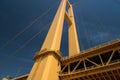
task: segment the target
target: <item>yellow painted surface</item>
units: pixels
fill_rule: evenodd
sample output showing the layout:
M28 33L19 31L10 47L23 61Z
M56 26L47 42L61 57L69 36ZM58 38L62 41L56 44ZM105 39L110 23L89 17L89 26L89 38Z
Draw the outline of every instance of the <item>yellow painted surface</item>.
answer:
M9 80L6 78L2 78L2 80Z
M44 42L42 46L41 50L47 49L48 50L55 50L55 51L60 49L61 39L63 27L64 18L66 9L66 4L67 0L61 0L61 3L57 12L52 23L48 33Z
M40 53L41 54L41 52L39 53L38 54L37 56L39 57L35 60L35 64L34 64L29 76L28 75L28 79L26 80L59 80L58 72L60 71L60 65L57 64L60 63L59 59L54 55L59 55L56 53L48 53L50 52L45 53L43 52L42 54L44 55L39 56ZM41 50L47 49L49 51L54 50L52 51L56 51L60 50L61 39L63 26L64 19L66 8L66 6L67 0L62 0L58 10L52 23L48 33L44 42L42 46Z
M59 52L57 53L56 51L60 50L61 40L63 28L63 25L65 17L66 9L66 4L69 2L66 0L61 0L61 3L57 12L52 23L48 33L43 44L41 49L35 57L35 62L31 71L29 75L27 80L59 80L59 77L60 65L61 67L60 62L60 57L61 57ZM68 5L70 6L68 10L67 20L68 18L70 22L72 22L71 26L68 22L69 26L69 45L70 43L69 48L70 48L69 50L70 56L75 54L79 53L79 47L77 37L75 25L73 12L72 10L72 6ZM52 52L49 51L54 51Z
M50 53L50 54L44 56L43 54L43 58L38 60L37 63L35 63L32 70L31 71L29 76L27 80L59 80L59 77L58 74L59 76L58 72L60 71L60 67L59 63L61 63L59 61L54 54Z
M69 44L68 42L69 48L68 47L69 50L69 56L70 56L80 53L80 51L78 39L77 35L75 22L74 17L72 5L69 5L68 11L68 15L69 15L72 23L73 24L69 25L68 32L68 40Z

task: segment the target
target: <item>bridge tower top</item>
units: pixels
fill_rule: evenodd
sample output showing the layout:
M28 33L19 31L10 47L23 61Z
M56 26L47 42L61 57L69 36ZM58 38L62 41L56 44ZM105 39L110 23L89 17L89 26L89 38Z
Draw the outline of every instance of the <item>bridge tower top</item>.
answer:
M68 0L61 0L61 2L56 14L51 25L48 33L43 44L41 49L36 54L34 58L35 62L31 71L29 75L27 80L59 80L58 72L60 71L61 63L61 58L60 49L61 39L63 28L63 24L65 19L67 20L68 24L68 40L69 48L68 46L69 52L69 56L74 56L72 55L80 53L80 50L78 40L76 29L75 21L73 11L72 5L70 4ZM66 10L66 5L68 8L68 10Z
M47 50L53 50L55 51L60 50L61 38L63 27L64 20L66 20L68 24L68 45L69 43L68 47L69 51L69 56L71 56L75 54L80 53L80 51L78 39L77 35L75 22L73 10L72 6L69 2L68 0L65 0L63 4L62 2L64 1L62 0L62 1L56 14L50 28L45 40L42 46L41 51L46 49ZM68 8L68 10L66 10L66 5Z

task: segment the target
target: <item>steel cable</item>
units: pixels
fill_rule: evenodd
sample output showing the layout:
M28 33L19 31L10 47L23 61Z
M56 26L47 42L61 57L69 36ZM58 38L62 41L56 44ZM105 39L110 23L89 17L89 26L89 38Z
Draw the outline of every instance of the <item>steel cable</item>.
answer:
M34 19L36 20L34 20L23 29L10 39L9 40L5 42L5 44L0 47L0 51L1 50L4 48L10 43L23 33L27 30L32 27L33 23L34 24L40 19L49 13L51 9L55 8L55 7L58 3L60 1L56 1L58 2L53 5L51 6L53 7L48 8L44 13L36 18Z
M81 13L80 17L82 26L84 33L85 37L86 35L86 39L88 46L86 46L90 48L90 43L87 35L88 35L87 31L88 31L86 27L86 25L84 21L84 16L82 15L82 11L80 10L78 11L81 11L80 15Z
M87 30L85 28L85 23L84 22L82 13L81 12L80 17L82 25L82 27L84 30L84 34L86 35L86 39L88 44L88 47L90 47L90 43L87 36ZM83 0L78 0L80 1L77 1L72 4L74 7L77 6L83 2ZM80 36L80 33L79 35L80 31L78 29L78 36ZM82 45L83 49L85 49L85 46ZM76 22L79 22L77 17ZM81 9L77 10L77 11L81 11L79 10ZM78 26L78 28L79 28L79 27ZM79 39L80 39L80 38L79 37Z
M79 42L80 50L83 50L84 49L84 45L82 45L82 41L81 38L82 38L80 34L80 27L78 19L79 18L75 16L76 20L75 18L76 22L76 26L78 33L78 38ZM78 15L78 11L77 13L78 10L76 6L74 7L76 7L75 10L75 15ZM77 25L78 25L78 26L77 27Z
M74 6L77 6L79 4L83 1L85 0L80 0L78 1L77 1L71 4Z
M34 39L41 33L44 32L42 31L48 28L47 26L51 24L52 23L50 23L46 24L43 28L42 26L42 30L41 28L40 31L37 33L31 38L27 41L20 47L13 52L12 54L5 58L7 59L3 60L5 62L1 62L1 65L5 64L7 62L13 57L17 54L18 51L22 49L27 45Z

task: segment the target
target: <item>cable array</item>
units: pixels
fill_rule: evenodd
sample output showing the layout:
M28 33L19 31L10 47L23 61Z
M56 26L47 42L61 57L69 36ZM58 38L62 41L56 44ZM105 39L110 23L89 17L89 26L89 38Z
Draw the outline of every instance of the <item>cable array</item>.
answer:
M26 31L34 25L32 24L36 24L35 23L39 21L37 20L39 20L49 13L52 9L54 9L59 2L58 0L56 3L55 3L50 7L41 15L37 17L29 24L23 29L10 39L3 45L0 47L0 51L1 50L4 48L10 43L17 38L19 37L17 36L19 36L25 32ZM0 62L2 64L0 66L2 66L10 61L14 56L18 54L19 51L25 47L33 40L39 35L46 29L48 29L49 25L50 27L51 22L49 22L49 23L43 26L38 33L37 33L28 40L22 45L11 53L9 53L11 54L6 57L5 58L5 59Z
M37 33L31 38L27 41L20 47L13 52L12 54L7 57L6 58L6 59L1 62L2 65L6 63L7 61L8 63L10 59L11 60L19 51L20 50L27 46L30 42L43 32L43 30L47 29L50 24L49 22L48 24L44 25L45 26L41 28L43 29L39 29L41 30Z
M37 17L29 24L23 29L15 35L10 39L9 40L5 42L5 44L0 47L0 51L1 50L4 48L10 43L23 33L30 28L34 26L32 25L35 24L38 20L42 18L46 15L54 8L55 8L58 3L59 2L56 3L49 8L41 15Z

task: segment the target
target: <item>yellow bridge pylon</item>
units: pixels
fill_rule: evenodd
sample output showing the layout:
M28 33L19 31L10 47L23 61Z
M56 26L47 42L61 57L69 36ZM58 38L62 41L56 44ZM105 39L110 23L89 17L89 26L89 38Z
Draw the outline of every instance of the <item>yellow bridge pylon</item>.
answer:
M35 62L29 74L24 75L16 78L11 79L13 80L120 80L120 41L119 39L94 48L81 52L80 51L78 39L77 35L75 22L73 10L72 6L69 2L68 0L61 0L61 2L57 12L52 23L48 33L40 51L36 52L36 54L34 57ZM67 20L68 24L68 39L69 47L68 45L69 52L69 56L64 58L62 58L60 50L61 39L63 28L64 19L65 20ZM67 5L67 9L66 7Z

